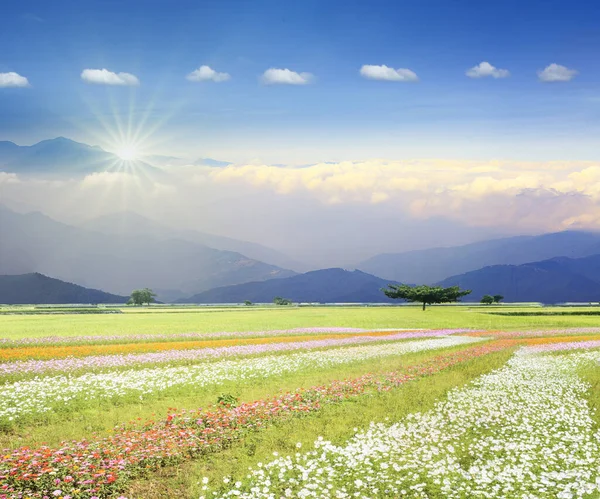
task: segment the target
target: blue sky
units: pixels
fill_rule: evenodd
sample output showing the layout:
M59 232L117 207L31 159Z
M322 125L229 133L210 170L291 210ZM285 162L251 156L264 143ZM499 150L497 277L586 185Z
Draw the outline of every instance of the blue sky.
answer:
M1 38L0 73L15 72L29 79L29 88L0 88L0 138L24 144L59 135L111 147L118 123L142 130L144 150L165 154L214 157L239 162L255 160L274 163L358 160L379 157L395 159L418 158L553 160L596 159L600 112L600 70L598 66L600 5L596 2L540 1L301 1L183 1L167 2L13 1L3 2ZM137 87L89 85L79 77L83 69L103 69L133 74L141 81ZM367 80L358 74L362 65L383 65L415 71L420 81L411 83ZM270 67L314 74L314 81L306 85L264 85L259 78ZM579 73L568 82L541 83L536 73L554 62ZM226 82L190 82L185 76L203 64L232 76ZM467 78L465 71L483 61L511 72L508 78Z

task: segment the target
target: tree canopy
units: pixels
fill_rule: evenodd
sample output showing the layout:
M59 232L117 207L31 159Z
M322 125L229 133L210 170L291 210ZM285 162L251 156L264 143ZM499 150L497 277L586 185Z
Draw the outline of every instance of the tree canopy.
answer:
M499 294L493 295L493 301L494 303L498 303L504 299L504 296Z
M273 299L273 303L277 305L291 305L292 302L289 300L278 296Z
M148 288L144 288L142 289L134 290L131 294L128 304L132 304L138 306L145 304L149 304L155 301L156 294L152 290Z
M411 286L405 284L401 285L394 285L390 284L387 288L382 289L386 296L395 299L403 299L412 302L422 303L424 311L426 309L426 305L456 302L462 297L471 293L471 290L461 290L458 285L446 288L435 286L429 286L425 285Z
M488 294L485 294L480 301L480 303L490 305L493 303L494 303L494 297Z

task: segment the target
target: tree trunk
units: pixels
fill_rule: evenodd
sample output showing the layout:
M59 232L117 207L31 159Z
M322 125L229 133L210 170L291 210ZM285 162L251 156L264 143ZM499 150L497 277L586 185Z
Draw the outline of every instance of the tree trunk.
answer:
M422 310L425 311L426 309L426 302L423 302Z

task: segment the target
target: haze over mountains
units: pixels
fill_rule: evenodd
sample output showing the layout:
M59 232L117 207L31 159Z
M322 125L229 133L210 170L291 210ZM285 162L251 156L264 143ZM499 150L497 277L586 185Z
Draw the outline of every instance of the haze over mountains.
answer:
M118 236L151 236L160 239L179 239L196 243L218 249L240 253L249 258L270 263L270 264L300 272L306 269L306 265L293 260L286 255L271 248L259 244L192 230L173 229L131 211L110 214L93 219L83 223L82 227L86 229Z
M203 303L256 301L269 303L276 294L296 301L319 302L335 301L350 302L387 302L379 290L389 282L457 284L474 292L466 300L478 301L483 294L503 294L508 301L537 301L550 302L600 300L600 264L600 233L569 231L538 236L524 236L499 239L450 248L436 248L393 255L379 255L359 265L362 271L349 272L338 269L328 269L297 275L295 271L306 270L303 265L266 246L196 231L169 228L133 212L116 213L91 220L78 227L56 221L38 212L21 214L0 206L0 274L23 274L37 272L80 285L124 296L133 289L147 286L156 290L161 301L182 301Z
M294 275L293 271L258 261L235 252L216 249L199 243L177 238L160 238L154 235L108 234L60 223L40 213L19 214L0 206L0 274L18 274L37 272L78 284L120 294L128 294L134 289L148 286L159 292L159 299L169 300L191 295L217 286Z
M491 239L464 245L391 253L381 253L355 264L359 257L396 246L395 241L407 241L414 247L441 240L451 245L464 236L471 240L484 236L489 228L464 227L439 217L416 221L382 211L365 212L364 205L325 205L302 196L292 210L280 214L273 203L280 200L256 192L246 197L244 185L224 184L231 190L211 198L210 184L199 206L191 202L216 174L219 182L245 171L226 168L232 163L206 158L190 161L174 156L148 155L129 162L101 148L61 137L22 147L8 141L0 142L0 180L4 195L12 188L11 206L27 206L52 191L51 205L78 223L64 224L38 212L23 214L0 206L0 274L25 274L35 272L119 295L128 295L132 289L148 286L158 291L160 301L272 301L272 290L301 301L323 301L327 298L361 302L384 300L378 289L386 282L460 284L475 291L468 299L479 299L482 293L504 294L508 300L589 301L595 295L597 280L591 274L595 260L584 258L600 255L600 232L568 231L532 236L517 236ZM162 192L185 200L159 223L160 216ZM255 284L266 280L295 277L298 272L322 270L278 283ZM331 279L347 283L352 292L323 284ZM329 267L356 268L362 272L349 275ZM84 209L88 195L95 199L85 221ZM249 239L212 234L211 228L228 235L245 234ZM146 217L118 203L124 200L141 211ZM172 222L181 212L185 221L179 228ZM196 219L208 230L194 230ZM116 173L130 174L124 184ZM403 222L403 231L388 230ZM546 262L564 256L570 260ZM268 226L270 237L261 237ZM62 205L63 192L69 201ZM257 178L258 183L273 179ZM80 178L71 184L65 180ZM451 238L460 231L458 240Z

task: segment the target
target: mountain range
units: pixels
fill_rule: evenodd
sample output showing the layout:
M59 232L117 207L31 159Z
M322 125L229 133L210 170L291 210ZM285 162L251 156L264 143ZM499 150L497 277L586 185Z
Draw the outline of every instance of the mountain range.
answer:
M580 231L565 231L534 236L518 236L491 240L453 247L444 247L399 253L390 253L377 255L356 265L356 268L380 277L397 281L430 284L440 281L448 277L476 270L487 266L500 264L517 265L562 256L577 258L600 254L600 233Z
M138 173L160 175L163 171L143 161L139 160L125 161L114 154L106 151L98 146L92 146L74 141L63 137L45 140L29 146L20 146L12 142L4 141L0 142L0 171L25 175L60 176L83 176L93 173L108 171L134 171Z
M0 304L74 304L78 303L101 304L109 303L114 304L121 304L127 301L128 297L111 294L99 290L86 288L37 273L19 275L0 275Z
M130 171L138 174L159 176L164 174L162 167L189 165L216 167L225 167L232 163L208 158L203 158L193 161L170 156L150 155L133 160L124 160L117 155L107 151L98 146L94 146L74 141L64 137L59 137L52 139L44 140L29 146L21 146L9 141L0 141L0 171L22 175L51 176L84 176L93 173L109 171Z
M237 252L217 249L200 243L173 236L158 237L150 234L105 233L64 224L37 212L25 214L19 214L0 205L0 274L18 274L38 272L81 285L103 289L114 293L128 295L134 288L149 287L158 292L160 301L168 301L187 296L219 286L294 275L293 271L250 258Z
M403 280L373 275L361 270L325 269L299 274L288 268L295 264L284 255L261 245L195 231L171 229L132 212L117 213L91 220L79 227L64 224L37 212L21 214L0 206L0 275L41 273L83 286L101 289L115 293L105 301L116 302L137 288L149 287L157 291L159 300L171 302L208 303L271 302L276 295L298 302L390 302L379 289L396 282L433 283L443 286L458 285L473 291L464 301L479 301L484 294L502 294L506 301L538 301L547 303L600 301L600 234L572 231L535 236L505 238L451 248L439 248L390 256L403 266L383 269L381 273L410 277ZM10 300L50 302L42 294L19 295L16 290L17 297ZM525 259L533 259L538 255L550 257L519 263ZM451 274L455 269L475 269ZM272 265L273 260L290 266ZM69 294L68 302L78 301ZM102 300L85 298L85 302Z
M600 302L600 254L592 256L574 259L566 257L560 257L518 265L495 265L448 278L440 282L440 286L459 286L464 289L472 289L472 294L464 298L463 301L479 301L484 294L502 294L506 302L539 302L546 303L583 302Z
M273 249L260 244L193 230L183 230L171 228L149 219L133 211L126 211L114 213L89 220L80 225L85 229L91 230L114 236L150 236L162 240L179 239L222 250L240 253L247 257L280 267L300 272L307 269L305 265L292 259L286 255Z
M339 268L332 268L313 271L290 277L259 282L250 282L237 285L220 287L197 294L179 302L190 303L242 303L247 300L257 303L270 303L277 295L295 302L307 303L357 303L394 302L381 292L381 288L385 287L391 282L357 270L350 271Z

